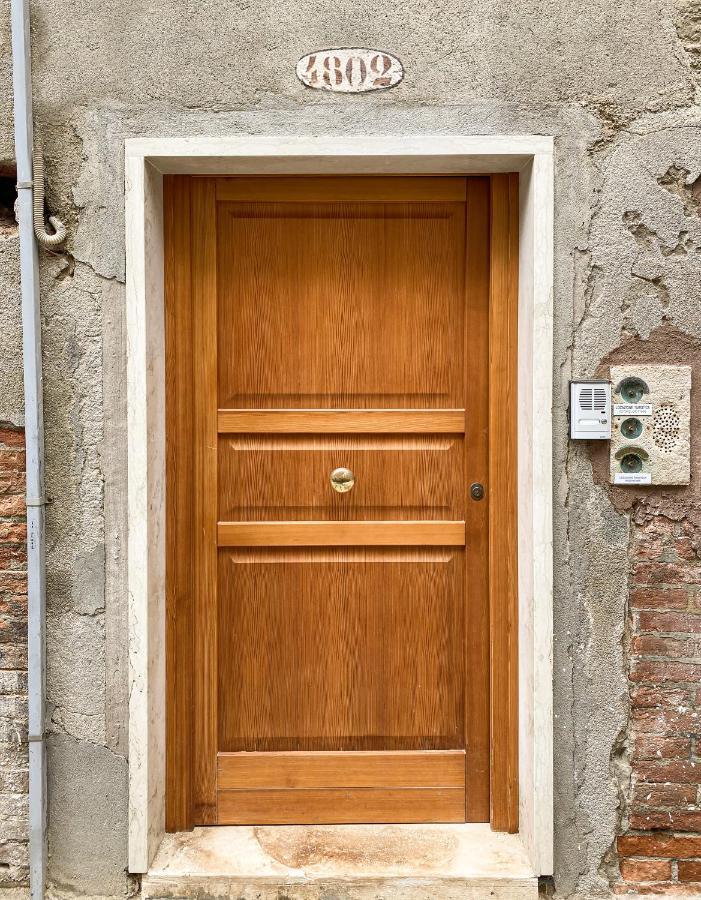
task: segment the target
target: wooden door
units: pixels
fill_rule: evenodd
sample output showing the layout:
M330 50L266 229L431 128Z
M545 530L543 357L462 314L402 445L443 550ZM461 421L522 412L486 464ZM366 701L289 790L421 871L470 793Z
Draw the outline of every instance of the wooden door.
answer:
M515 819L515 637L513 519L513 429L495 401L494 384L512 400L515 322L513 229L516 180L463 177L338 177L181 178L165 180L168 393L168 577L169 602L168 825L172 829L209 824L489 821L513 830ZM336 492L331 475L337 468L349 469L355 481L349 491ZM501 504L501 533L489 523L495 500ZM485 484L487 499L471 500L470 483ZM490 489L490 467L512 465ZM507 450L496 450L489 436L497 431ZM501 244L505 256L495 270L494 249ZM499 582L500 598L490 597L490 579ZM506 629L490 641L490 621ZM496 334L503 345L490 354Z

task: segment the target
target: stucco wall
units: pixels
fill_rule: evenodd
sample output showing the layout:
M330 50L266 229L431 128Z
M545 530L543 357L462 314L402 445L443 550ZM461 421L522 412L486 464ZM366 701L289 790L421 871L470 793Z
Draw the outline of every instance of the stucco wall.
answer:
M555 690L556 886L559 895L589 897L608 891L609 856L620 824L620 746L627 733L628 693L625 630L628 586L630 514L594 476L589 450L566 441L567 379L589 374L624 341L637 335L644 341L665 322L701 339L701 220L690 186L701 172L700 0L589 1L448 0L439 6L418 0L344 0L330 5L286 0L273 4L228 0L93 3L86 0L33 0L35 117L45 140L49 206L70 228L65 253L42 256L48 511L48 663L51 878L61 889L119 895L132 889L126 876L126 619L124 561L123 139L129 136L207 134L539 133L556 135L555 322ZM310 50L331 45L384 47L401 57L407 72L404 84L386 93L336 96L304 89L293 74L297 58ZM23 423L15 243L0 240L0 262L13 261L0 288L0 420ZM6 33L8 0L2 0L0 88L0 163L13 155L6 107L9 94Z

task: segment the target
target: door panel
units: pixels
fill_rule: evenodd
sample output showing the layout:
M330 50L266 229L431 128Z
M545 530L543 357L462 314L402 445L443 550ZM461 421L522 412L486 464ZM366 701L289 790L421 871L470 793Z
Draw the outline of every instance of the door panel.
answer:
M173 464L169 470L169 505L192 523L190 551L179 528L178 550L169 543L169 574L183 572L171 609L189 614L193 633L169 628L169 671L189 665L193 681L176 680L178 696L191 699L191 712L168 710L191 724L190 740L169 736L181 768L169 756L169 781L179 796L177 820L197 824L328 822L487 821L490 807L490 705L489 501L469 501L470 481L487 481L490 446L490 178L241 178L166 179L166 214L190 203L189 247L169 224L190 260L186 285L174 279L178 253L166 259L167 284L175 302L166 326L171 367L191 373L168 383L169 415L180 442L171 451L180 484L191 473L190 488L174 490ZM328 477L337 466L352 468L356 485L347 493L335 493ZM512 737L506 728L510 750L494 758L513 759ZM193 335L186 355L182 328ZM178 449L190 436L190 452ZM188 568L179 559L191 552Z
M273 789L229 791L220 791L219 808L219 824L247 824L265 822L273 824L350 824L359 822L418 823L430 821L449 822L464 822L464 788L433 788L326 789L278 790Z
M258 202L223 202L218 206L219 374L220 408L260 407L277 408L426 408L463 406L463 346L465 202Z
M316 519L331 520L460 519L464 513L460 497L463 482L463 437L454 435L289 435L226 435L219 438L219 520ZM349 493L339 493L330 489L329 474L340 465L351 468L357 481Z
M221 551L219 578L219 751L305 750L387 750L450 749L463 747L463 657L462 550L312 550L296 551Z

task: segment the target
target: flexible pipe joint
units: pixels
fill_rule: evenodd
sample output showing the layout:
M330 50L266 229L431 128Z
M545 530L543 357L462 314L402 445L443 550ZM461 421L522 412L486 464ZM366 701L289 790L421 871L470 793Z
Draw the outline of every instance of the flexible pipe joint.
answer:
M33 222L35 235L39 244L45 248L51 249L61 244L65 240L67 232L63 223L55 216L48 216L49 222L55 233L47 233L44 217L45 188L44 183L44 164L42 148L40 141L35 141L32 157L33 177Z

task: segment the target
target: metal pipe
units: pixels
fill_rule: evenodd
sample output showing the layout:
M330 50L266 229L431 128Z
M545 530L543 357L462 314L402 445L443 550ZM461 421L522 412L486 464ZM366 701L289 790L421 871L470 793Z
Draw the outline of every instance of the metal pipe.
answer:
M32 900L44 900L46 873L46 768L44 734L45 682L45 614L44 455L41 338L38 255L34 231L32 193L32 109L29 0L12 0L11 5L15 144L18 195L17 214L19 224L25 416L27 517L28 638L29 844L30 887Z

